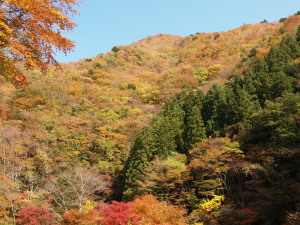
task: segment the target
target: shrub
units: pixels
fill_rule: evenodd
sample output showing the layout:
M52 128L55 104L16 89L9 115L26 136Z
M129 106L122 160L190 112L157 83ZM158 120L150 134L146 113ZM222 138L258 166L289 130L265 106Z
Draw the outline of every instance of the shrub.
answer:
M115 46L110 50L116 53L117 52L120 50L117 46Z
M20 211L19 212L17 216L17 220L16 221L18 225L53 225L57 224L54 216L49 210L43 207L39 207L34 205L31 205L24 208Z

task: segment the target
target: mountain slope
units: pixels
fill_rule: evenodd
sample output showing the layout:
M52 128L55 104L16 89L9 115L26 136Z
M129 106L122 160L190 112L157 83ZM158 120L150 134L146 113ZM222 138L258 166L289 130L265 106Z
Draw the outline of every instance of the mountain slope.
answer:
M38 71L27 71L19 65L20 69L28 75L30 86L26 89L16 89L1 79L0 86L0 144L1 172L9 184L9 189L0 186L0 194L5 199L2 214L10 218L18 207L11 208L9 194L15 194L16 205L25 203L25 192L30 194L29 200L41 204L48 199L60 215L67 209L81 207L82 204L72 202L77 198L62 191L68 189L65 182L69 176L75 181L77 166L82 173L92 174L100 179L95 181L102 184L101 195L86 197L97 202L100 197L109 200L121 192L120 185L123 181L124 171L133 141L141 129L150 124L153 118L160 129L155 139L164 138L169 141L169 136L163 136L178 123L170 119L168 126L163 126L167 120L155 118L164 104L166 112L168 104L164 101L183 91L193 99L194 90L201 90L205 93L213 86L209 94L214 98L214 93L220 94L219 112L208 112L204 119L208 135L215 135L215 131L224 133L224 125L222 131L216 130L217 125L210 117L223 118L222 99L223 89L212 85L216 83L223 85L234 75L244 75L245 71L255 67L261 58L274 46L278 46L287 34L294 36L300 23L300 15L288 17L284 22L251 24L229 31L209 34L199 33L186 37L162 34L144 39L127 46L116 46L110 52L76 62L62 65L63 71L49 70L48 74L43 75ZM186 155L195 154L187 149L204 135L195 138L191 134L204 131L195 127L204 123L199 119L188 129L196 128L186 133L189 140L188 146L183 146ZM223 145L224 150L233 149L235 154L241 157L237 144L225 139L215 141L207 140L212 145ZM186 167L187 159L183 156L174 154L166 163L174 164L183 171ZM63 209L53 203L61 193L66 195L70 205ZM181 117L181 112L175 106L173 112L170 107L169 117L176 116ZM250 102L248 94L242 91L238 92L246 105ZM161 142L158 151L174 145L170 142L165 144ZM151 165L161 168L162 162L158 159ZM190 109L193 115L199 114L199 109ZM246 115L233 100L232 105ZM294 58L293 64L298 65L299 58ZM212 104L207 99L207 112ZM257 106L249 104L249 112ZM170 175L172 179L177 174L174 170ZM55 184L61 185L62 189L55 189ZM195 115L185 118L190 122ZM284 103L278 102L270 108ZM146 138L140 140L142 144L146 142ZM232 126L232 136L236 135ZM114 183L113 188L105 188ZM189 196L192 203L194 196ZM253 139L258 138L253 133ZM210 148L203 143L205 148ZM198 154L195 158L201 158Z

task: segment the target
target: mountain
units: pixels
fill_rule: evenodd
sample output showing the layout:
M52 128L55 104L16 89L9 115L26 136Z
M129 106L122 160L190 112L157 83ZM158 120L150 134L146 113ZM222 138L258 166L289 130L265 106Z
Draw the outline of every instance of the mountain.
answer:
M28 89L17 89L4 80L0 80L0 170L6 185L0 185L1 206L0 221L8 224L12 217L30 203L44 206L61 216L71 209L82 210L88 199L93 204L101 199L106 201L126 199L131 200L136 194L153 193L157 198L185 207L189 215L189 225L201 221L207 224L268 224L279 224L288 216L300 216L295 212L300 201L291 198L299 198L297 174L298 150L297 132L299 128L297 97L299 89L299 54L295 39L300 22L300 15L293 15L280 22L249 24L226 32L198 33L185 37L161 34L143 39L127 46L114 46L110 52L75 62L62 65L62 72L51 68L45 76L39 71L27 71L20 62L19 69L28 76L29 84ZM72 191L72 187L77 187L81 181L96 189L80 193ZM288 178L286 192L278 191L285 172ZM264 204L280 214L277 219L271 220L272 212L263 210ZM229 217L230 212L237 212L241 215ZM259 159L259 155L266 156L265 160ZM289 194L287 202L281 200ZM259 197L258 201L250 201L255 197ZM223 218L230 218L229 223ZM276 172L282 173L279 178ZM83 182L84 176L89 179Z

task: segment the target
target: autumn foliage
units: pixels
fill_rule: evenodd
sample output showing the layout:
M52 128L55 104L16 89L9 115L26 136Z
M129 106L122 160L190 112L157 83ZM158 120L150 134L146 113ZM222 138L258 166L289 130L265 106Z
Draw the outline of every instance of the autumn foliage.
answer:
M18 225L53 225L57 224L55 220L55 216L47 209L46 208L33 205L31 205L24 208L20 211L19 211L17 220L16 221Z
M151 195L145 195L141 197L136 199L130 203L131 207L131 210L139 219L140 217L138 225L183 225L187 224L185 218L182 216L187 213L185 210L177 206L167 205L166 202L161 202L156 199L156 197L150 194Z
M100 208L99 213L104 217L101 221L101 224L106 225L121 225L134 224L138 224L139 219L131 210L130 204L121 202L113 201L110 205Z
M68 225L136 225L271 224L299 224L299 190L300 138L299 134L300 102L299 88L300 60L299 31L300 15L295 15L283 22L252 24L225 32L205 34L199 33L186 37L159 35L147 38L127 46L117 46L107 53L88 59L63 65L64 71L56 71L50 68L46 76L40 70L25 70L29 67L40 66L39 55L47 63L45 51L33 53L35 39L43 41L46 36L31 37L22 24L17 37L21 39L23 33L28 34L22 43L29 48L28 53L29 58L24 57L25 65L19 62L14 64L17 55L7 54L8 60L3 59L0 70L8 80L21 85L26 85L23 75L13 71L15 64L31 83L26 89L16 88L4 79L0 80L0 224L51 224L56 223ZM75 6L75 0L58 1L0 1L2 8L9 11L9 6L24 12L42 11L45 5L54 2L58 11L60 4ZM6 43L1 54L8 51L8 44L13 43L14 33L9 36L8 28L21 20L16 11L6 29L0 29L0 40L5 39ZM25 17L24 24L28 25L28 20L40 17L46 19L43 14L38 17ZM39 9L33 9L37 4L28 4L38 2ZM1 27L6 21L0 18ZM56 43L60 38L51 41Z
M63 219L64 219L63 222L64 225L93 225L98 224L98 222L102 219L97 211L98 210L80 211L73 209L71 209L64 214Z
M42 1L37 0L4 0L0 2L0 61L1 75L5 77L16 85L23 86L27 86L27 81L25 77L15 66L16 60L22 60L28 68L32 68L37 67L45 71L47 63L58 64L54 57L54 51L57 49L65 53L73 49L73 42L62 36L61 31L69 31L73 29L75 25L71 20L71 16L76 13L73 7L78 4L77 0Z

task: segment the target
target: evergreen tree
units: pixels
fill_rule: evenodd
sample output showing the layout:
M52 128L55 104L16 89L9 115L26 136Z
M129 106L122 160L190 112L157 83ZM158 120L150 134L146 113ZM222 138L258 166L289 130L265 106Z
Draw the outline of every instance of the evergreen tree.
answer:
M227 89L227 93L228 111L230 117L228 117L228 125L230 125L242 122L250 117L250 115L259 110L260 106L258 101L254 100L250 94L243 88L239 85L235 86L237 87L231 87Z
M205 123L207 134L208 136L217 135L223 132L226 124L227 110L226 93L223 87L215 84L209 90L205 97L205 100L204 100L202 113L203 119Z
M165 157L169 156L171 153L175 151L177 146L176 139L178 132L177 128L179 128L173 126L175 123L175 126L178 125L171 118L163 116L158 116L154 118L152 123L151 126L153 130L154 140L155 149L156 149L155 155L157 155Z
M127 163L125 167L125 190L123 194L123 199L128 200L132 199L135 195L139 194L138 189L139 184L137 183L142 179L145 174L145 170L149 165L150 161L154 158L156 151L157 153L156 144L156 138L154 135L153 127L149 126L143 129L136 137L131 148L131 151Z
M277 48L272 47L269 52L265 58L267 65L268 63L269 71L272 72L278 72L283 71L285 66L287 63L291 58L291 57L286 50L285 52L283 49Z
M257 62L257 64L254 71L260 73L268 73L269 71L269 67L266 61L265 57L261 57L263 58L259 58Z
M300 56L300 47L298 42L293 38L289 35L286 35L282 40L279 46L279 48L293 59L294 59Z
M300 109L299 105L300 99L299 93L295 94L289 93L279 98L274 102L268 101L265 108L252 116L251 121L251 128L249 132L251 138L251 142L256 141L256 142L271 143L275 145L288 146L298 146L300 142L300 135L299 137L300 130L299 123Z
M299 44L300 42L300 26L298 26L298 29L296 35L296 40Z
M193 106L187 118L186 128L186 132L185 130L186 136L185 141L186 149L188 150L192 147L190 146L194 146L200 143L202 139L205 139L206 137L206 130L204 126L204 123L202 119L201 112L198 106Z
M177 98L173 98L165 103L162 110L162 116L166 117L169 125L170 127L170 131L169 131L174 137L176 147L176 151L181 152L185 151L184 150L184 143L182 135L184 130L184 123L185 113L182 108L182 105Z

